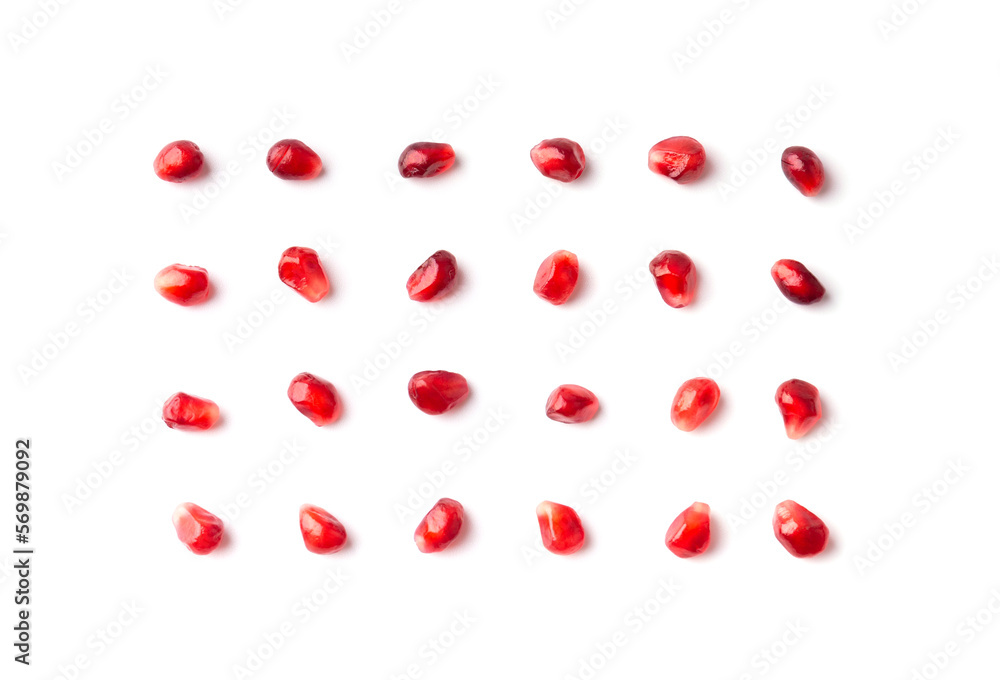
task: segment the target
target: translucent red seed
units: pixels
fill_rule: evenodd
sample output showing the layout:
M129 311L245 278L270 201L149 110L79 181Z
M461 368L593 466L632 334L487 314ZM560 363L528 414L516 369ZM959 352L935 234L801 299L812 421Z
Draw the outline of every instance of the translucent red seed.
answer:
M537 271L533 288L536 295L554 305L562 305L569 299L576 287L579 276L579 263L576 255L566 250L560 250L553 253L544 260Z
M690 137L682 136L676 136L660 141L651 148L648 155L648 167L653 172L670 178L681 184L685 184L696 180L702 175L706 161L705 149L698 141Z
M154 171L159 178L166 181L177 183L183 182L197 177L203 169L204 163L204 157L198 146L193 142L181 140L173 142L165 146L156 156L153 163Z
M280 280L310 302L317 302L325 297L328 293L330 288L327 276L316 251L310 248L300 247L291 247L284 251L279 261L278 270Z
M574 509L568 506L548 501L544 501L537 506L536 511L543 546L552 553L560 555L566 555L574 553L584 546L585 534L580 518Z
M322 162L318 154L302 142L294 139L285 139L275 143L268 152L266 162L268 169L278 178L288 180L308 180L313 179L321 173L323 166Z
M530 150L531 160L540 173L546 177L563 182L570 182L579 178L584 170L586 161L583 149L579 144L571 140L563 138L545 139Z
M671 552L682 558L688 558L701 554L707 550L709 546L711 535L710 508L706 503L696 502L684 511L672 522L667 531L666 538L666 545Z
M447 498L443 498L438 501L421 521L415 531L414 539L418 549L423 553L433 553L442 551L452 544L461 532L464 519L464 507L458 502Z
M305 504L300 507L299 520L300 529L306 549L317 554L328 554L337 552L343 548L347 539L346 531L343 525L332 515L325 510L315 505Z
M408 393L411 400L416 407L425 413L432 415L439 415L451 410L464 401L469 396L469 387L465 378L461 374L445 371L425 371L415 374L410 380L408 386Z
M216 403L210 400L178 392L170 397L164 404L161 417L169 428L181 430L208 430L218 422L220 415L219 407Z
M716 382L707 378L694 378L684 382L678 390L674 398L671 410L671 421L679 429L686 432L694 430L706 420L714 411L719 403L720 391Z
M546 405L546 414L548 418L561 423L581 423L589 421L595 417L599 409L599 402L595 394L589 390L578 385L566 384L556 388L549 396Z
M403 151L398 160L398 170L403 178L428 178L444 173L454 165L455 159L455 152L449 144L428 142L419 142L408 145Z
M172 520L178 539L193 553L199 555L207 555L216 549L222 541L224 530L223 522L220 518L195 504L190 502L180 504L173 513Z
M413 300L423 302L434 300L445 296L452 289L457 273L457 260L449 251L439 250L433 254L414 271L407 280L406 286L409 297Z
M827 546L829 534L829 530L823 521L816 515L794 501L786 500L776 506L772 523L775 537L788 552L794 556L800 558L813 556L822 552Z
M781 157L781 164L784 175L794 187L800 191L804 196L811 197L816 195L821 191L825 181L825 171L822 163L816 154L808 148L800 146L793 146L784 150Z
M806 435L818 423L822 416L822 409L818 389L810 383L797 379L793 379L780 384L774 397L783 418L787 436L792 439L798 439Z
M287 391L288 398L299 412L311 420L316 426L323 426L331 424L339 418L342 408L338 393L331 383L308 372L304 372L295 376L291 382Z
M209 296L209 280L207 272L204 268L189 265L173 264L162 269L154 278L154 288L163 297L169 301L182 306L190 306L205 302Z
M789 300L798 304L812 304L822 299L825 293L824 287L814 275L800 262L788 259L777 260L771 269L771 275L782 294Z
M695 266L689 257L680 251L667 250L660 253L650 262L649 269L654 278L657 288L664 302L674 308L683 308L692 303L696 292L697 284L697 276Z

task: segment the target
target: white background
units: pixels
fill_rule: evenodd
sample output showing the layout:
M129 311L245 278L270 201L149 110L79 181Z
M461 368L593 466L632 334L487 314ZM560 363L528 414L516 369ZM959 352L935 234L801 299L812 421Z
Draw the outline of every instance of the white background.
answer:
M210 0L67 2L46 20L30 0L8 0L3 13L4 160L0 165L0 269L4 276L3 522L11 532L14 439L33 440L34 664L28 670L10 661L15 587L8 546L2 556L3 677L72 677L110 678L229 677L280 627L295 631L250 678L419 677L910 678L934 657L948 662L938 677L981 677L998 664L997 623L971 635L964 619L1000 604L996 523L997 282L980 280L981 260L1000 254L995 217L997 113L996 5L985 2L910 2L887 34L891 2L611 2L525 2L403 1L384 28L348 60L343 51L388 4L248 0L221 15ZM319 248L333 284L332 297L313 306L289 291L265 321L253 314L255 303L284 288L275 275L279 254L291 244ZM457 255L464 287L428 324L403 289L409 272L439 247ZM177 542L169 519L175 504L191 500L220 515L243 492L251 503L227 523L228 546L198 558ZM772 538L770 512L789 497L826 519L833 543L821 558L796 561ZM772 397L778 383L795 376L819 386L827 429L800 442L813 458L786 438ZM466 375L474 395L458 412L434 419L412 408L404 390L410 374L439 367ZM695 260L703 285L692 308L670 310L642 274L655 251L681 249ZM535 552L535 505L544 498L576 506L588 531L587 549L570 558ZM711 170L697 183L681 187L646 170L647 148L672 135L692 135L706 146ZM688 435L671 427L667 411L677 385L714 367L724 402L709 424ZM450 552L424 556L412 544L412 528L439 495L458 499L467 507L467 536ZM341 423L316 429L286 401L287 382L299 371L313 371L337 384L346 406ZM390 183L400 150L437 130L457 149L459 165L437 180ZM532 277L544 256L561 247L579 254L584 282L569 305L554 309L531 294ZM527 159L530 146L553 135L577 139L588 151L586 178L565 187L541 178ZM700 559L678 560L663 547L665 528L695 500L712 504L715 547ZM154 273L173 262L205 266L216 290L209 304L187 309L166 303L151 289ZM779 257L802 260L827 285L827 303L768 312L779 298L768 270ZM279 182L263 164L267 140L298 137L322 155L326 172L313 183ZM177 390L217 400L225 420L209 433L176 433L155 421L160 403ZM172 186L153 176L152 157L175 138L198 142L219 178ZM303 550L296 511L304 501L324 506L347 525L351 546L333 557ZM586 385L602 399L600 416L587 426L564 426L543 417L548 391L564 381ZM780 173L779 150L794 143L815 149L827 168L829 188L817 200L801 197ZM448 460L454 473L401 519L396 506ZM306 620L298 602L321 588L331 569L348 580ZM845 230L894 183L900 194L859 234ZM100 296L116 271L130 280L94 315L78 307ZM106 133L80 159L66 158L104 118ZM245 342L229 348L224 338L248 318L258 324ZM403 331L412 341L389 362L377 357ZM360 391L353 382L376 359L385 367ZM133 599L142 612L121 631L114 622ZM891 361L906 337L922 345L903 363ZM566 357L557 351L576 329L589 337ZM447 633L457 614L476 619L455 641ZM466 436L487 440L469 457L454 449ZM292 115L275 137L266 131L276 109ZM715 364L734 342L743 352L725 371ZM734 193L722 191L742 164L750 176ZM505 414L500 430L482 437L491 409ZM62 349L47 347L69 324L79 330ZM666 606L655 602L662 581L680 589ZM920 327L941 311L948 321L927 338ZM886 534L907 512L914 520L898 539ZM615 312L590 326L587 319L610 300ZM110 625L117 638L106 648L94 637ZM438 657L425 645L440 636L449 649ZM181 207L213 197L186 221ZM280 464L286 441L303 451ZM617 450L633 460L612 475ZM745 504L746 523L727 521ZM917 496L937 484L933 503Z

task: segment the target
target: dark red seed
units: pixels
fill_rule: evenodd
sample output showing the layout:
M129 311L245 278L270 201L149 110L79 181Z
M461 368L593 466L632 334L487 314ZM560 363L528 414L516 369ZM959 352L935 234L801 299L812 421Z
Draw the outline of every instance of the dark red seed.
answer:
M413 272L407 281L406 286L410 298L415 301L426 302L442 297L448 293L455 280L457 273L457 262L455 256L444 250L439 250L433 254Z
M822 299L825 293L825 289L816 277L800 262L789 259L783 259L777 261L771 268L772 277L781 292L788 300L803 305L815 303Z
M172 519L178 539L193 553L199 555L205 555L210 553L218 547L223 537L224 525L220 518L195 504L190 502L179 504L173 514Z
M676 136L660 141L650 149L648 156L648 167L653 172L670 178L681 184L685 184L696 180L702 175L706 161L705 149L698 141L690 137L682 136Z
M411 400L416 407L425 413L433 415L439 415L451 410L467 398L469 391L468 383L462 375L446 371L424 371L416 374L409 380L408 393Z
M546 414L548 418L561 423L581 423L589 421L595 417L599 409L599 402L595 394L589 390L577 385L568 384L557 387L549 396L546 405Z
M560 250L553 253L545 259L538 269L534 282L534 291L537 296L555 305L562 305L569 299L576 287L579 275L579 265L577 255L565 250Z
M446 498L441 498L421 521L415 531L414 539L418 549L423 553L432 553L439 552L447 548L458 536L461 531L464 519L464 508L459 502Z
M584 170L586 161L583 149L579 144L571 140L563 138L545 139L530 150L531 160L540 173L549 178L564 182L570 182L580 177Z
M419 142L408 145L403 151L398 160L398 170L403 178L428 178L444 173L454 165L455 159L455 153L451 145L443 143L423 142Z
M284 251L279 261L278 271L280 280L301 295L310 302L317 302L326 296L329 291L329 282L324 269L315 250L303 247L291 247Z
M333 423L339 418L342 408L338 393L331 383L310 373L304 372L294 377L289 386L287 393L288 397L297 410L308 418L317 426L323 426Z
M306 549L317 554L328 554L337 552L343 548L347 539L346 531L343 525L332 515L320 507L304 503L300 508L300 529Z
M825 174L823 164L815 153L806 147L798 146L793 146L788 148L782 153L781 162L783 173L792 185L807 197L815 196L821 191L825 181Z
M710 507L704 503L696 502L680 514L671 524L667 531L666 538L666 544L669 550L679 557L688 558L701 554L706 551L709 546L711 534L710 523Z
M682 308L688 306L693 301L697 286L697 276L695 266L689 257L680 251L667 250L660 253L650 262L649 268L662 298L668 305L674 308Z
M159 294L169 301L182 306L189 306L199 304L207 300L209 295L209 281L207 271L202 267L174 264L161 270L154 279L154 287Z
M778 386L775 399L784 422L787 436L792 439L799 439L808 433L819 421L822 416L822 409L818 389L809 383L798 379L791 379Z
M167 145L159 152L154 160L154 170L157 176L166 181L177 183L183 182L198 176L204 165L204 157L198 146L191 141L174 141Z
M322 162L318 154L299 140L287 139L275 143L270 149L267 155L266 162L268 169L277 177L287 180L309 180L315 178L321 173L323 166Z
M772 523L775 537L788 552L797 558L809 557L820 553L826 548L829 534L829 530L823 521L812 512L792 500L786 500L776 506Z

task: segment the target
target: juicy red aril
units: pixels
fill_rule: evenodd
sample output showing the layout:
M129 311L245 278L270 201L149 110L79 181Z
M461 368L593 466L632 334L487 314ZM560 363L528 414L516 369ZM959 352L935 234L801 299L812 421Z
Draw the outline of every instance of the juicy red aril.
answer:
M674 398L671 410L671 419L674 425L682 431L689 432L695 429L701 424L713 413L717 406L720 398L720 391L716 382L707 378L694 378L684 382L678 390Z
M162 417L168 427L180 430L207 430L216 424L220 415L219 409L216 402L179 392L170 397L163 406Z
M706 160L705 148L696 140L685 136L677 136L660 141L651 148L648 155L648 167L652 171L670 178L681 184L685 184L698 179L703 172Z
M704 503L696 502L684 511L672 522L667 531L666 538L666 545L671 552L682 558L689 558L703 553L708 548L710 541L710 507Z
M781 157L781 162L783 173L790 183L804 195L810 197L817 195L822 189L825 179L823 164L815 153L806 147L798 146L793 146L784 150Z
M586 422L594 418L599 409L599 403L595 394L589 390L577 385L568 384L557 387L549 396L546 405L546 416L555 421L565 423L581 423Z
M159 294L169 301L182 306L189 306L199 304L207 300L209 293L209 283L207 271L202 267L174 264L163 269L155 276L154 287Z
M825 293L825 289L815 276L803 265L798 261L787 259L777 260L771 269L771 274L781 293L789 300L798 304L811 304L820 301Z
M178 539L192 552L198 555L204 555L212 552L218 547L222 539L224 530L223 523L220 518L195 504L187 502L178 505L173 514L172 519Z
M823 521L812 512L790 499L776 505L772 523L775 536L782 546L791 554L796 557L807 557L815 555L823 551L827 545L829 530Z
M295 376L288 387L287 393L288 397L297 410L308 418L317 426L323 426L333 423L339 418L341 411L341 404L338 393L331 383L308 372L304 372Z
M315 178L321 173L323 165L319 155L301 141L293 139L285 139L275 143L268 152L266 162L268 169L279 178L287 180L309 180Z
M409 297L413 300L423 302L430 301L443 296L449 291L456 277L457 271L457 263L455 257L447 251L439 250L433 254L412 273L407 281L406 286Z
M329 282L316 251L312 249L303 247L291 247L284 251L279 261L278 270L280 280L288 286L299 293L310 302L317 302L327 295L329 291Z
M415 531L414 539L418 549L424 553L432 553L439 552L447 548L458 536L461 530L464 518L464 507L458 502L447 498L443 498L438 501L421 521Z
M563 138L545 139L530 150L531 160L540 173L549 178L564 182L570 182L580 177L585 167L585 157L582 147L577 143L571 140Z
M822 415L822 411L819 393L816 387L807 382L797 379L793 379L780 384L774 397L783 418L787 435L790 439L799 439L810 431L818 422Z
M574 508L548 501L544 501L537 506L536 513L544 547L551 552L560 555L567 555L576 552L583 546L585 539L585 533L580 519Z
M449 144L428 142L419 142L408 145L403 151L398 160L398 170L403 178L426 178L436 176L450 169L455 161L455 152Z
M204 157L198 146L194 143L189 141L176 141L167 145L159 152L154 160L154 171L159 178L169 182L180 183L196 177L202 170L204 163Z
M579 265L577 256L569 251L560 250L553 253L544 260L537 271L534 283L534 291L537 296L555 305L561 305L567 301L576 287L579 275Z
M305 504L300 507L299 520L300 528L306 549L317 554L324 554L335 553L343 548L347 539L346 531L343 525L333 516L325 510L315 505Z
M469 388L466 380L462 375L446 371L424 371L416 374L410 379L408 386L409 397L415 406L425 413L433 415L440 415L452 409L463 401L469 395Z
M674 308L683 308L692 302L696 291L697 283L697 276L695 266L689 257L682 252L667 250L660 253L650 262L649 269L654 278L662 299L670 306Z

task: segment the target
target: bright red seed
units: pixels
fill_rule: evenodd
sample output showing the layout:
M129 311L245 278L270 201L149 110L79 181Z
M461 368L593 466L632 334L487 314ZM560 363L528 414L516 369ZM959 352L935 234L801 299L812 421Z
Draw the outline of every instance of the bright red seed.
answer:
M198 176L204 165L204 157L198 146L194 143L189 141L176 141L167 145L159 152L154 160L154 171L159 178L166 181L177 183L183 182Z
M214 426L220 418L219 406L213 401L179 392L170 397L164 404L162 412L162 418L169 428L181 430L207 430Z
M575 510L571 507L548 501L544 501L537 506L536 512L543 544L546 549L555 554L564 555L575 553L583 546L585 539L585 533L580 519Z
M580 177L584 170L586 161L583 149L579 144L571 140L563 138L545 139L530 150L531 160L540 173L546 177L563 182L570 182Z
M674 308L684 308L692 302L696 292L697 284L697 276L695 266L689 257L682 252L667 250L660 253L650 262L649 269L654 278L662 299L670 306Z
M701 554L706 551L709 545L711 533L710 526L710 508L706 503L695 502L675 519L668 528L666 536L666 545L671 552L682 558L688 558Z
M823 164L815 153L806 147L798 146L793 146L784 150L781 157L781 162L783 173L790 183L804 195L810 197L817 195L822 189L825 179Z
M685 184L697 180L704 170L706 159L705 149L698 141L690 137L682 136L677 136L660 141L651 148L648 155L648 167L652 171L670 178L681 184Z
M308 418L317 426L323 426L333 423L339 418L342 408L338 393L331 383L308 372L304 372L295 376L288 387L287 393L288 397L297 410Z
M455 159L455 153L451 145L443 143L423 142L419 142L408 145L403 151L398 160L398 170L403 178L428 178L444 173L454 165Z
M218 547L222 539L224 530L223 522L220 518L197 505L193 503L187 502L178 505L173 514L172 521L178 538L192 552L198 555L205 555L210 553Z
M317 302L327 295L330 287L327 276L315 250L304 247L290 247L283 252L279 261L278 270L280 280L288 286L299 293L310 302Z
M154 278L154 288L163 297L169 301L182 306L189 306L199 304L207 300L209 296L209 281L207 271L202 267L174 264L163 268Z
M461 374L437 370L439 371L422 371L411 377L408 386L408 393L411 400L416 407L425 413L432 415L439 415L451 410L465 400L469 394L469 387L465 378Z
M278 178L288 180L308 180L313 179L321 173L323 167L322 162L318 154L302 142L294 139L285 139L275 143L268 152L266 162L268 169Z
M343 525L332 515L325 510L315 505L305 504L300 507L299 522L300 528L306 549L317 554L328 554L337 552L343 548L347 539L346 531Z
M775 536L782 546L792 555L799 558L813 556L823 551L828 543L829 530L823 521L812 512L790 499L776 505L772 523Z
M799 439L808 433L818 422L822 415L822 411L819 393L816 387L807 382L796 379L792 379L780 384L774 397L783 418L787 435L790 439Z
M410 299L422 302L426 302L442 297L449 292L455 280L457 273L457 262L455 256L444 250L439 250L433 254L414 271L407 280L406 287Z
M804 265L797 261L788 259L777 260L771 269L771 274L781 293L789 300L798 304L811 304L820 301L825 293L825 289L819 281Z
M443 498L438 501L421 521L415 531L414 539L418 549L424 553L432 553L439 552L447 548L458 536L461 530L464 518L464 507L458 502L447 498Z
M556 388L549 396L546 405L546 414L548 418L561 423L582 423L593 419L599 410L599 401L594 393L578 385L566 384Z
M553 253L543 261L538 270L534 282L534 291L537 296L555 305L563 305L572 294L577 284L579 275L579 265L577 255L565 250L560 250Z
M719 403L720 395L719 387L715 381L707 378L694 378L684 382L678 390L674 398L671 411L671 419L674 425L682 431L689 432L695 429L705 421L714 411Z

